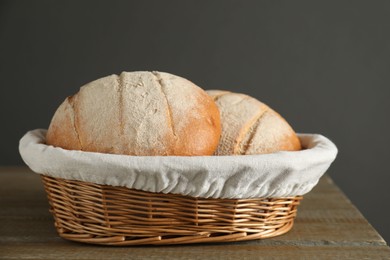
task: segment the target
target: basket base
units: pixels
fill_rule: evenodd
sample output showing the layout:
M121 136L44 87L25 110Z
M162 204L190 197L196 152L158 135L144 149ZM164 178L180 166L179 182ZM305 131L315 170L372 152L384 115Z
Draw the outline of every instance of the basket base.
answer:
M59 233L59 236L67 240L84 243L105 245L118 246L145 245L166 245L181 244L204 243L210 243L233 242L242 241L263 239L278 236L287 233L293 226L293 222L291 222L281 228L276 232L270 232L269 235L260 233L255 233L249 234L245 232L239 232L230 234L213 236L209 233L187 236L166 237L162 236L150 237L142 238L121 236L99 237L94 237L93 235L89 235L73 233Z
M95 184L78 181L42 176L43 181L48 197L58 234L63 238L68 240L86 243L117 246L140 245L161 245L242 241L268 238L284 234L292 228L301 196L285 198L226 199L216 199L196 198L180 195L145 192L126 188Z

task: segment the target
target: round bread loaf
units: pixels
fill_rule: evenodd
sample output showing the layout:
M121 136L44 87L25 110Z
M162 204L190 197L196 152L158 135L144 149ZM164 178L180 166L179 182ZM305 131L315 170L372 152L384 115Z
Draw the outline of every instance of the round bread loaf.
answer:
M81 87L78 93L65 99L52 118L46 137L47 144L70 150L78 150L94 152L147 156L168 155L193 156L213 154L217 147L221 131L219 110L209 95L193 83L183 78L168 73L139 71L140 72L123 72L119 75L112 75L93 81Z
M222 131L219 145L214 155L242 155L271 153L279 151L293 151L301 149L300 141L291 127L279 114L266 105L256 99L244 94L234 93L228 91L214 90L208 90L207 92L214 100L219 108L221 115L221 119Z

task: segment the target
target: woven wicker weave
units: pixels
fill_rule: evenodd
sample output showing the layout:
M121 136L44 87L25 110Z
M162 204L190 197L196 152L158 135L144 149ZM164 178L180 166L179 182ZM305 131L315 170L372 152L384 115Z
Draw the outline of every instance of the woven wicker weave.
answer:
M196 198L179 195L146 192L122 187L116 187L42 176L55 221L55 225L60 236L66 239L76 241L88 243L110 245L173 244L238 241L267 238L283 234L291 229L301 197L277 198L266 199L262 198L250 199L212 199Z

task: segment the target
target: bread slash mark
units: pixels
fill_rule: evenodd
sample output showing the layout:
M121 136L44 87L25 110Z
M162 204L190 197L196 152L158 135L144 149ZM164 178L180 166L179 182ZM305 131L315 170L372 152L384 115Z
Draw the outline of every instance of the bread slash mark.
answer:
M80 149L83 150L83 145L80 137L79 132L76 121L76 112L74 100L75 97L73 96L71 96L67 98L71 109L72 109L72 117L71 117L73 128L80 146Z
M171 106L169 102L166 94L164 90L165 86L164 82L159 73L155 71L154 71L151 73L155 76L156 80L160 86L160 89L166 102L167 106L167 110L169 121L169 122L173 136L176 137L176 134L173 122L173 118L172 113Z
M123 96L123 81L122 74L116 77L116 78L118 86L119 101L119 124L120 136L124 136L124 126L123 113L124 107Z
M239 152L240 155L244 155L250 147L252 145L252 141L254 138L257 132L258 127L263 116L268 113L268 109L266 110L262 112L262 111L257 115L248 129L248 131L244 133L240 133L240 134L239 138L237 138L235 147L234 148L234 153ZM243 138L248 134L249 131L249 137L248 137L246 142L245 143L241 143ZM240 147L244 147L241 150Z

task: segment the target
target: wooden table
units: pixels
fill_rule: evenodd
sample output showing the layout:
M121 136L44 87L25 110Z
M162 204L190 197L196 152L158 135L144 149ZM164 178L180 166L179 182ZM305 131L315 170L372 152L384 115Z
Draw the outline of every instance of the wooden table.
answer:
M320 182L313 191L306 195L298 209L298 216L292 230L287 234L274 238L245 242L192 245L156 246L114 247L96 246L66 241L57 236L53 224L53 220L48 210L48 204L39 175L33 173L25 167L0 167L0 259L241 259L382 259L390 259L390 249L386 243L361 214L335 185L328 176L324 176Z

